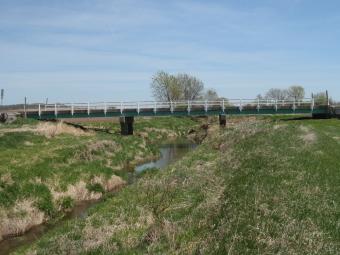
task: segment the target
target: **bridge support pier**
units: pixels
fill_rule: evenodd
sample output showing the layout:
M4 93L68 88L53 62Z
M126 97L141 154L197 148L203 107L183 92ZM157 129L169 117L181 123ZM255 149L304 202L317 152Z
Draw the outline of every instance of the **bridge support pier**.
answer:
M122 135L133 135L133 129L134 117L120 117L121 134Z
M219 115L219 123L221 127L225 127L226 125L226 116L224 113L223 115Z

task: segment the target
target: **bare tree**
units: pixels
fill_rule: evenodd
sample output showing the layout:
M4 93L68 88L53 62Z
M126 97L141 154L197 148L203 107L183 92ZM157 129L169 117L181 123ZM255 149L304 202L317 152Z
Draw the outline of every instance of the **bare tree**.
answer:
M209 89L205 92L204 97L205 98L203 99L212 101L214 100L218 100L219 98L218 94L217 93L214 89Z
M151 85L152 93L156 100L163 101L173 101L181 99L183 93L181 85L179 83L177 78L173 75L171 75L163 71L159 71L152 77L152 81Z
M183 95L182 95L184 100L194 100L198 98L201 94L204 89L204 85L202 81L193 76L191 76L187 74L178 74L177 77L176 76L178 82L181 86L182 87Z
M272 88L266 93L265 98L267 99L280 100L284 100L288 99L288 94L287 90L285 90L274 88Z
M299 100L304 98L305 96L305 89L301 86L295 85L297 86L292 86L288 89L287 93L288 91L288 97L292 99Z

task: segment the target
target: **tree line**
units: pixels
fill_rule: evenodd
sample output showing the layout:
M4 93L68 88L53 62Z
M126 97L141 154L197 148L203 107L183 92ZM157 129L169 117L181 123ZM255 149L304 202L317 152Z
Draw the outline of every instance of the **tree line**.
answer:
M153 96L157 101L177 101L184 100L188 101L199 100L215 100L222 99L213 88L205 89L204 83L196 77L185 73L181 73L174 75L163 71L159 71L152 77L151 88ZM297 84L286 89L274 88L269 89L264 95L258 94L256 99L271 100L294 100L298 101L306 97L305 88ZM315 100L325 102L328 100L328 96L325 92L322 92L311 95Z
M205 89L204 84L201 80L193 76L188 74L182 73L175 75L163 71L159 71L152 77L151 88L153 96L156 100L161 101L175 101L184 100L188 101L199 100L217 100L219 97L217 93L214 89Z
M263 97L261 94L257 95L257 99L272 100L295 100L297 101L305 98L306 96L304 87L297 85L293 85L295 86L291 86L287 89L272 88L267 91ZM314 93L310 96L316 101L325 103L329 100L332 105L335 102L330 98L328 98L328 96L327 92L317 92L319 93Z
M305 98L305 89L301 86L295 85L297 86L292 86L287 89L272 88L267 91L263 97L260 93L257 97L257 99L261 99L280 100L300 100L304 98Z

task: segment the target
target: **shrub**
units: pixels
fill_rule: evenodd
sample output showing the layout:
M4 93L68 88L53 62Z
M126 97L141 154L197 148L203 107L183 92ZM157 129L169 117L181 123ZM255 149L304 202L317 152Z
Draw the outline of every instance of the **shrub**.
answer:
M74 205L74 200L69 196L65 196L67 197L63 197L57 201L58 206L61 211L67 211L72 209Z
M105 191L102 185L98 183L90 183L92 184L87 184L86 188L91 192L100 193L104 193Z

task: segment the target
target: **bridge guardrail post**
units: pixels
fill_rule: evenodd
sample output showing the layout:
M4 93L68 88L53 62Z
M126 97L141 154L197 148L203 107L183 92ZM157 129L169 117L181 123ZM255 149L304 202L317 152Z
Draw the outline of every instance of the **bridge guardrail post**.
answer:
M330 98L329 97L328 90L326 90L326 94L327 102L328 109L330 106Z
M225 100L223 98L222 103L222 110L224 114L225 112Z
M140 103L138 101L137 106L137 112L139 116L140 113Z
M208 100L205 100L205 106L204 104L205 109L206 114L208 111Z
M26 120L27 116L27 97L25 97L24 100L24 117Z
M39 103L38 108L38 114L40 118L41 116L41 105Z
M187 105L187 110L189 116L190 114L191 109L190 106L190 100L188 100Z
M74 113L74 104L72 102L71 107L71 114L73 117Z
M55 111L55 115L57 118L58 113L57 104L54 105Z
M276 99L275 101L275 110L277 113L278 109L278 103Z
M258 97L257 102L257 110L259 113L260 109L260 99Z
M107 113L107 103L105 101L104 106L104 114L106 117Z
M90 103L88 103L87 108L87 112L89 116L90 114Z
M240 99L239 105L239 109L241 113L243 109L242 110L243 106L242 108L243 104L242 99Z
M121 116L123 113L123 109L124 105L122 101L121 103L120 106L120 110Z
M170 102L170 111L172 115L174 111L173 105L173 103L171 100Z
M157 102L154 102L154 114L158 113L157 112Z

